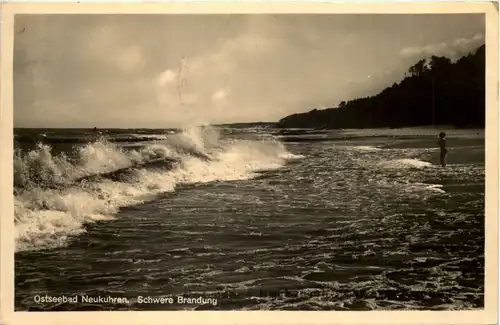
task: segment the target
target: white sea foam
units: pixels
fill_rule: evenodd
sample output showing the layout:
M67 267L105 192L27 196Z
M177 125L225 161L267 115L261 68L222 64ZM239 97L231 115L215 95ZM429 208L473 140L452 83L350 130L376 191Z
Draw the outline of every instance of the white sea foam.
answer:
M16 183L21 190L16 193L15 202L15 235L17 251L51 248L67 244L68 236L77 235L84 232L83 224L97 220L113 218L121 207L140 203L153 197L158 193L174 191L177 185L181 183L239 180L251 178L259 171L276 169L282 167L288 159L298 159L302 157L288 152L281 143L270 141L264 142L243 140L226 142L219 139L217 132L212 129L189 128L163 142L145 146L141 149L126 151L115 145L104 141L93 142L78 150L76 158L72 160L62 155L52 156L49 146L43 145L26 154L17 151L15 161ZM135 165L127 182L104 179L75 184L70 183L77 178L98 173L106 173ZM170 169L152 169L137 167L137 164L145 163L156 158L179 158L179 164ZM203 154L211 160L204 159L190 153ZM54 188L53 184L66 184L66 186Z
M360 151L380 151L381 149L377 147L369 146L355 146L354 149Z
M353 151L364 152L368 152L381 151L382 149L378 147L366 145L334 145L335 148L343 150Z
M168 138L168 136L167 135L155 134L132 134L131 136L135 138L142 139L162 140L164 140ZM174 131L169 131L172 132Z
M432 163L425 161L424 161L417 159L399 159L395 160L385 161L381 162L381 166L387 168L400 169L411 168L415 168L419 169L422 168L431 167Z
M427 192L441 193L445 193L447 192L442 189L443 185L439 184L432 184L420 183L416 182L418 183L410 183L403 185L402 189L406 192L412 193Z

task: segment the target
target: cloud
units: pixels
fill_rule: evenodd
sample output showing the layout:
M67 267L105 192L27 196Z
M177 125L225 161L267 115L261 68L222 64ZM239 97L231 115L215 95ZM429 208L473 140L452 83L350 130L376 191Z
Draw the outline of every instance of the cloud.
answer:
M186 57L174 67L170 66L155 77L160 106L171 115L183 120L179 123L216 123L236 121L268 121L277 120L290 113L312 108L332 106L350 94L350 81L355 81L360 89L368 89L372 82L366 76L371 73L377 75L376 71L380 66L374 65L375 58L363 58L364 51L351 52L345 57L359 61L353 66L342 63L346 50L341 47L356 46L353 40L358 36L354 33L343 34L340 30L325 36L324 29L306 24L291 28L289 24L260 17L249 19L238 35L230 38L218 39L213 46L195 56ZM377 88L381 84L377 78ZM181 115L175 113L185 112Z
M373 94L402 77L407 68L410 58L443 52L460 53L472 48L484 38L479 33L484 30L484 16L429 15L122 15L36 15L16 17L16 28L26 28L25 32L16 36L15 47L14 92L15 124L21 126L167 127L203 123L221 123L237 121L273 121L293 113L337 105L340 101ZM407 42L418 39L423 45ZM401 56L396 55L402 47Z
M170 68L157 74L156 81L159 103L164 109L174 112L180 109L188 110L192 113L183 117L185 121L188 117L191 123L211 123L215 121L222 121L239 116L243 118L266 119L265 100L270 105L277 105L273 97L262 97L267 87L278 88L280 83L272 79L277 77L265 73L265 69L271 69L275 64L275 55L282 52L284 45L280 40L267 36L255 35L251 33L246 33L235 38L221 40L210 50L197 56L184 58L175 69Z
M175 82L177 78L177 73L169 69L168 69L163 72L157 77L157 85L160 87L167 86L165 85L171 84Z
M451 59L457 59L475 50L485 42L484 34L479 33L470 38L458 38L450 42L443 42L421 46L407 47L400 51L400 55L404 57L411 58L431 57L432 55L449 57Z
M127 72L131 72L135 70L138 70L143 67L144 63L143 54L142 56L141 48L137 46L130 46L117 55L112 61L116 62L117 67Z
M212 100L216 102L223 102L225 101L228 94L228 90L226 89L222 89L217 91L212 95Z

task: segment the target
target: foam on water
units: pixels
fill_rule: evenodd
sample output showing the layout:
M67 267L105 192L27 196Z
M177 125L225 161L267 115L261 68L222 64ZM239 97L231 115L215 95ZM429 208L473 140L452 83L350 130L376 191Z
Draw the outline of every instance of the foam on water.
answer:
M365 153L374 152L378 152L382 150L381 148L375 146L365 145L349 145L343 144L341 145L335 144L334 143L333 148L337 149L350 151L355 152L367 152Z
M397 160L393 160L381 162L382 167L397 169L415 168L419 169L428 167L432 167L432 163L425 161L417 159L395 159Z
M132 134L131 136L135 138L143 139L148 138L152 139L153 140L165 140L168 138L167 135L146 134L145 134ZM172 132L174 131L169 131L169 133Z
M217 306L207 308L222 310L247 309L315 310L470 309L484 307L484 197L479 186L484 179L484 166L426 166L425 162L430 156L425 148L387 149L370 152L356 149L357 143L344 142L333 151L331 143L315 143L289 146L309 158L272 175L234 184L213 184L181 191L176 195L157 198L151 203L120 214L113 213L121 206L144 200L158 192L173 190L181 182L246 179L260 170L279 168L286 159L301 158L288 153L276 142L218 140L199 141L206 134L204 130L190 130L179 136L124 154L133 161L146 161L155 157L176 155L180 162L172 169L152 164L142 165L126 175L128 180L119 182L103 178L80 187L68 186L60 190L50 190L39 187L17 194L16 209L19 214L35 212L32 222L18 223L18 233L25 232L26 239L17 241L27 247L55 247L63 245L83 231L82 223L115 216L121 220L102 223L75 245L75 249L18 256L17 309L32 307L32 291L43 292L50 281L53 288L63 287L68 280L77 283L87 294L114 293L135 297L139 295L180 294L220 298ZM101 306L101 310L120 309L144 310L152 307L133 303L129 306ZM90 257L86 250L87 240L100 242ZM46 310L74 309L76 305L58 306L45 304ZM211 157L208 161L188 153L199 149ZM166 307L173 309L197 307L189 305ZM89 270L89 258L99 266ZM192 142L190 133L199 134ZM86 206L77 205L84 200Z
M84 223L113 218L121 207L137 204L153 198L156 194L174 191L178 184L217 181L242 180L254 177L258 171L277 169L283 166L287 160L302 158L288 152L281 143L272 141L261 142L244 140L234 141L221 141L216 130L209 128L189 128L178 134L173 135L166 140L128 151L103 140L90 143L78 149L75 158L70 159L63 154L55 156L51 154L51 148L46 145L39 145L36 149L26 153L15 151L15 184L17 185L15 199L15 235L17 251L51 248L67 244L68 237L84 233ZM134 166L132 174L127 181L115 181L103 178L97 181L76 184L74 180L85 176L110 172ZM158 168L152 169L142 168L140 164L159 158L177 158L180 162L170 170ZM210 160L203 159L191 153L201 154ZM66 184L62 187L50 188L54 184Z
M422 188L426 190L435 192L440 193L445 193L447 192L443 190L443 185L441 184L433 184L417 183L412 184L417 187Z
M355 146L354 149L360 151L377 151L381 150L380 148L371 146Z

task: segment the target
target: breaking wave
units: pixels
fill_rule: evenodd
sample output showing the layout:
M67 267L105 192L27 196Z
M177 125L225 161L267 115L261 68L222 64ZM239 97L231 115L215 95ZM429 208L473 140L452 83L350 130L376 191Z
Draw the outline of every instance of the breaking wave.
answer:
M260 171L277 169L283 166L287 160L301 158L288 152L280 142L221 139L217 130L206 127L202 128L188 128L177 134L169 135L163 140L127 149L112 143L102 138L74 149L72 154L53 154L52 148L45 144L38 144L36 148L27 152L16 149L14 156L15 228L16 251L47 249L66 245L70 237L85 232L83 225L93 221L114 218L121 207L137 204L153 198L160 193L175 191L176 186L180 184L217 181L244 180L255 176Z

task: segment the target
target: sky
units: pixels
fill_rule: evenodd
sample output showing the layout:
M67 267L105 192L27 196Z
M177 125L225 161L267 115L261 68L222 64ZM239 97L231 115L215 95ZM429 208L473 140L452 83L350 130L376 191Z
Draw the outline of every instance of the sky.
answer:
M375 94L403 78L409 67L420 59L433 55L441 55L456 59L484 44L484 16L470 14L356 15L350 14L250 15L18 15L15 20L14 57L14 126L19 127L82 127L159 128L237 122L276 121L290 114L328 107L335 107L342 101Z

